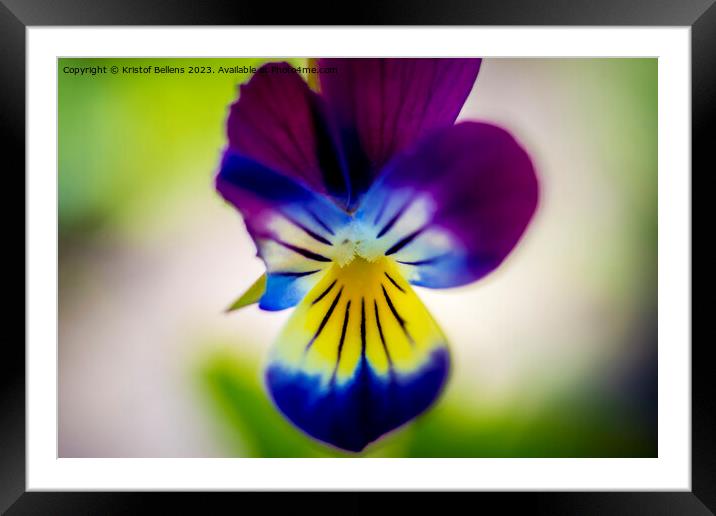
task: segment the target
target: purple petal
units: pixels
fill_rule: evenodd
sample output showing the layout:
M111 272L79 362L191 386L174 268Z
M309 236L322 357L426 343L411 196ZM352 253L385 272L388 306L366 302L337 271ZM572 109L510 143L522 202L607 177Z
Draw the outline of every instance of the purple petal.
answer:
M490 124L465 122L434 134L413 151L395 159L366 195L357 216L374 227L379 248L402 266L403 275L413 284L436 288L458 286L477 280L496 268L516 245L534 214L538 199L538 183L530 158L510 134L504 130Z
M258 254L265 263L267 270L267 281L266 290L260 301L260 307L269 310L278 310L294 306L324 274L330 265L334 251L333 242L335 235L349 220L348 215L340 209L326 197L315 193L299 183L256 162L229 150L224 157L220 171L216 179L216 187L223 197L241 211L249 232L256 243Z
M335 67L336 73L324 73L320 75L321 93L338 119L351 165L351 178L354 196L367 190L376 174L395 154L406 149L430 132L453 124L473 86L481 64L481 59L320 59L320 67Z
M260 68L248 83L241 86L239 99L231 106L227 124L229 146L231 150L303 183L318 193L328 193L345 203L349 194L347 190L347 172L340 153L337 136L329 125L322 99L314 93L296 72L288 71L291 67L286 63L268 63Z

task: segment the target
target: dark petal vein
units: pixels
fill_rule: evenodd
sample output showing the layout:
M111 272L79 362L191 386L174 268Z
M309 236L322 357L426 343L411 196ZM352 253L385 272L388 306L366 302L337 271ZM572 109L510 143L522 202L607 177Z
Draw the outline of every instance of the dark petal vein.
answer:
M346 305L341 335L339 342L337 353L336 363L334 369L331 379L332 384L335 380L335 379L339 365L344 344L349 319L350 311L351 301L349 300Z
M315 305L325 297L335 285L337 280L335 280L312 302L312 305Z
M320 268L319 270L303 271L299 272L293 271L276 271L268 273L271 275L278 276L282 276L301 277L306 276L320 272Z
M381 219L384 213L388 203L389 198L385 197L379 210L375 218L374 219L374 225L377 225L378 223Z
M361 321L360 325L361 343L361 358L363 362L365 360L366 348L366 333L365 310L365 302L364 298L361 298Z
M378 307L377 300L374 299L374 308L377 326L381 342L386 355L387 360L392 372L392 361L384 336L380 320Z
M447 256L444 254L421 260L413 261L406 261L396 260L396 262L405 265L418 266L430 264L435 262Z
M401 239L388 249L385 253L386 256L391 255L397 252L409 244L427 228L423 226Z
M315 232L298 221L288 216L284 215L285 218L294 225L299 228L315 240L321 243L331 246L332 242L326 238Z
M390 309L407 338L411 344L411 346L415 344L414 340L408 331L405 325L405 319L402 318L398 312L386 290L384 285L381 285L382 290L387 303Z
M377 235L376 238L380 238L388 232L392 228L405 212L407 208L410 203L409 199L382 228Z
M393 278L386 272L384 272L385 275L396 288L400 291L404 293L405 293L405 290L396 282L394 278Z
M276 238L272 239L280 245L297 253L307 258L315 261L326 262L330 262L330 259L324 256L304 248L297 246Z
M335 234L331 227L326 223L312 211L307 209L305 211L307 212L310 217L331 235L334 236Z
M322 320L316 332L307 345L305 351L308 351L312 345L316 340L319 336L330 318L341 296L343 290L342 286L335 298Z

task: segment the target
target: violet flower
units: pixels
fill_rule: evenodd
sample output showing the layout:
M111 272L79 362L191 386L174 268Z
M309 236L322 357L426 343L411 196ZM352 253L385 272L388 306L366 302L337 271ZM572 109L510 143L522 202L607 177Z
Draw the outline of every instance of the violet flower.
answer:
M265 377L273 402L295 424L312 437L346 450L360 451L369 443L415 417L433 403L447 379L450 359L444 334L411 287L448 288L475 282L496 268L519 241L537 207L538 185L531 159L508 132L491 124L455 121L476 80L481 59L321 59L317 66L335 68L336 73L320 74L317 93L296 73L272 73L272 67L289 67L286 63L265 64L242 89L227 118L228 143L215 184L222 196L240 211L268 272L258 306L268 311L297 307L273 346Z

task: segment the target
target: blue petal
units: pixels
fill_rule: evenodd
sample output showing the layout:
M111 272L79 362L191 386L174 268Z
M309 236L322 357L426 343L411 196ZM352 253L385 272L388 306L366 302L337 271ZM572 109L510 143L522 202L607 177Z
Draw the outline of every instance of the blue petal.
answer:
M294 306L320 278L322 272L329 266L336 249L334 242L336 235L350 220L349 216L326 197L315 193L304 185L253 160L230 151L225 154L216 182L217 190L241 212L248 230L256 244L259 256L265 263L267 270L267 282L266 289L259 306L268 310L279 310Z
M356 216L366 226L372 226L376 239L374 254L383 252L397 262L404 277L413 284L434 288L455 287L478 280L500 265L520 240L536 210L539 194L539 185L530 157L509 133L498 127L483 123L465 122L432 134L421 142L420 146L394 158L364 197Z
M340 387L327 391L322 387L320 379L301 372L297 372L274 365L267 370L266 377L274 401L285 415L296 425L315 438L348 451L360 452L369 444L388 432L404 424L429 407L440 393L449 369L449 354L444 348L435 351L424 366L418 371L409 375L384 377L375 373L366 362L361 362L354 380Z
M259 302L259 307L265 310L272 311L277 311L292 307L299 303L310 289L320 278L323 271L317 269L301 273L291 274L280 273L276 274L272 273L268 273L265 291Z

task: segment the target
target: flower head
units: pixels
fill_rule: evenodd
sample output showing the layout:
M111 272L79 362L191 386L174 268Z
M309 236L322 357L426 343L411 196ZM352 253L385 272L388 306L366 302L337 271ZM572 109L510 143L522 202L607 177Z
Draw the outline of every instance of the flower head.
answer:
M228 143L216 181L217 191L240 211L267 269L266 284L258 305L266 311L297 307L274 345L266 373L267 386L276 405L293 423L315 438L347 450L359 451L377 438L415 417L433 403L444 385L450 367L445 336L411 287L446 288L472 283L495 269L516 245L537 207L538 184L529 156L506 130L482 122L454 123L478 75L480 59L322 59L318 65L336 72L320 75L319 92L312 90L297 73L269 73L288 64L266 64L241 90L228 118Z

